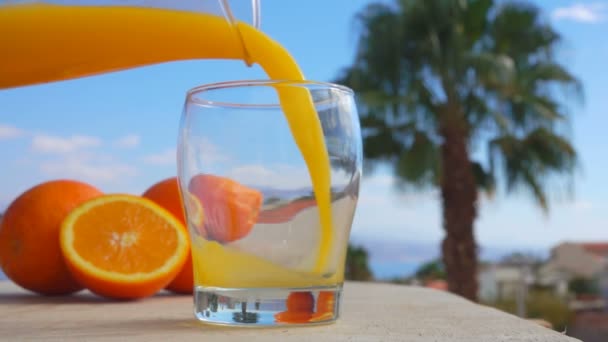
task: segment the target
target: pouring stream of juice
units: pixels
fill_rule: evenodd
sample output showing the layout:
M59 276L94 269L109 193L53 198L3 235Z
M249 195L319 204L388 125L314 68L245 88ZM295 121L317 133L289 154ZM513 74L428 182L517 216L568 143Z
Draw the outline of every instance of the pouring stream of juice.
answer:
M69 6L30 3L0 6L0 89L69 79L171 61L195 59L244 59L243 47L234 27L222 17L199 13L142 7L110 6ZM320 274L326 271L333 240L330 194L330 172L329 159L320 122L313 107L310 95L306 89L294 87L277 89L286 118L295 141L308 167L320 214L321 234L315 273ZM304 80L304 76L290 54L279 44L254 27L238 21L237 26L248 53L248 62L258 63L271 79Z

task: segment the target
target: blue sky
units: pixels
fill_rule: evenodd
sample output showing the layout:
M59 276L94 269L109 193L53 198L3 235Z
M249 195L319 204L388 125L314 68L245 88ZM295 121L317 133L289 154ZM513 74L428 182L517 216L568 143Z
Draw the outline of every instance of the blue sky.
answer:
M186 90L203 83L265 77L258 67L248 68L241 62L207 60L160 65L71 81L0 91L0 193L0 209L6 207L19 193L42 181L63 177L74 178L89 182L108 192L142 193L151 183L176 174L174 155L178 124ZM573 107L574 121L572 136L581 158L581 169L576 178L574 198L554 201L549 216L544 216L525 193L481 201L480 218L476 224L476 236L482 248L544 250L563 240L587 241L608 239L608 190L604 178L608 165L606 156L608 116L603 112L608 108L606 62L608 58L608 45L604 44L608 31L608 1L536 1L564 38L559 58L584 82L586 100L584 106ZM294 1L262 0L262 29L291 52L310 80L329 81L352 60L356 41L352 17L370 1ZM392 190L392 176L388 170L381 170L364 178L360 202L352 232L353 240L371 245L408 246L412 244L436 246L442 237L439 203L435 193L397 193ZM436 253L435 246L423 252L407 248L386 248L383 253L375 246L372 255L375 263L388 262L417 263Z

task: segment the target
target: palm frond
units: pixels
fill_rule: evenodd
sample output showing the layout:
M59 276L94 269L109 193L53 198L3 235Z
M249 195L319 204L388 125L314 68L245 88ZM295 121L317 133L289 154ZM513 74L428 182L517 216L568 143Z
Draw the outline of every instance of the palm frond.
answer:
M395 166L395 172L399 179L406 180L410 183L420 187L429 184L435 184L438 180L438 173L440 157L439 156L439 147L428 135L421 131L415 131L411 144L403 148L397 159Z
M533 197L544 212L548 212L548 203L547 198L546 191L539 178L535 175L529 170L522 170L521 175L521 180L532 193Z
M512 135L504 135L490 141L489 146L492 162L492 167L497 164L503 164L502 172L506 179L507 190L511 191L519 186L525 186L531 190L539 205L544 209L548 208L546 192L546 185L549 177L561 174L570 174L576 165L577 156L574 148L566 139L544 128L539 128L520 138Z
M496 189L496 181L494 175L491 170L486 170L479 162L475 161L471 161L471 165L477 186L480 189L487 193L491 198L494 194Z

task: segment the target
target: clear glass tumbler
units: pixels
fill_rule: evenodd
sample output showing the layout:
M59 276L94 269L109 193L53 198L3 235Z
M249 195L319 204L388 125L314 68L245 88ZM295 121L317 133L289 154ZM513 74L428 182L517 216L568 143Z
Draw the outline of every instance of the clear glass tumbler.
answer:
M181 122L178 145L178 176L191 238L195 283L195 315L199 320L214 324L260 326L330 323L339 317L346 251L358 197L362 162L362 148L359 121L352 91L339 85L305 81L238 81L200 86L188 92ZM331 226L322 225L310 173L317 165L307 165L290 129L304 135L311 131L308 127L290 127L285 115L304 115L308 113L321 126L330 163L329 182ZM305 95L308 100L292 106ZM304 110L306 105L314 107L314 111Z

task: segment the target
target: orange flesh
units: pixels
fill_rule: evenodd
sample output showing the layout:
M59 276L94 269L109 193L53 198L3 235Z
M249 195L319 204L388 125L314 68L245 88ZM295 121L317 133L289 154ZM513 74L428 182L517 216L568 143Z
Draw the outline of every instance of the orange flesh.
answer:
M332 286L343 282L344 272L343 265L328 278L312 272L299 272L268 261L260 257L242 252L222 245L215 241L209 241L199 237L195 237L191 240L193 257L195 283L204 286L230 288L258 288L281 287L289 288L323 286Z
M208 239L224 243L236 241L246 236L255 224L262 204L262 194L256 190L245 186L231 179L207 174L199 174L192 178L189 185L189 192L200 201L204 217L201 225L197 227L200 233Z
M321 291L318 296L315 310L313 313L314 299L310 292L292 292L288 297L286 302L287 310L282 312L277 313L274 317L276 322L285 323L303 323L330 320L334 318L334 304L335 306L334 292L330 291Z
M175 229L161 217L154 213L150 209L124 202L111 202L98 207L92 212L83 213L74 224L73 231L73 248L84 259L103 270L125 274L148 273L156 270L165 264L168 259L175 253L178 245L178 239ZM119 222L114 218L122 218Z

